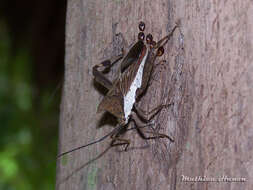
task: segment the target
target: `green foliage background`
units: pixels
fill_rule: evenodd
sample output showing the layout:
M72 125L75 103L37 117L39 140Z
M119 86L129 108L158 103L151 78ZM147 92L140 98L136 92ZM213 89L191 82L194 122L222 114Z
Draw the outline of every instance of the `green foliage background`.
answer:
M56 86L53 85L43 89L38 98L37 88L33 81L32 58L29 47L24 42L22 46L15 47L15 51L13 51L12 42L7 25L3 20L0 20L0 127L0 190L13 190L54 189L55 179L57 136L57 130L59 110L60 90L55 94L54 93Z

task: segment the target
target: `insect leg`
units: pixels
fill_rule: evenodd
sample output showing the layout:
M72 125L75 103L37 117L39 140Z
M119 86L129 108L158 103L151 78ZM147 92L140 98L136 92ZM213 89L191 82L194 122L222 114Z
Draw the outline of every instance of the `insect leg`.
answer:
M93 68L93 74L95 78L95 80L105 87L105 88L110 89L112 88L112 82L105 77L102 72L103 71L99 71L99 69L105 70L104 69L112 67L114 63L115 63L121 59L123 58L123 52L122 54L115 56L110 59L104 61L99 64L95 65Z
M174 25L174 27L169 34L160 40L156 43L155 48L158 48L165 45L168 41L173 35L173 34L177 27L179 27L179 26L177 23L175 27Z
M132 118L134 122L138 133L141 137L142 138L147 140L161 138L166 138L170 140L172 142L174 142L174 140L170 137L168 135L152 131L144 131L147 133L151 133L154 135L152 136L147 137L144 132L143 132L141 128L146 125L147 125L147 123L143 123L138 117L136 113L132 112Z
M164 108L165 108L171 105L172 104L162 104L158 106L150 111L146 111L142 109L139 107L137 106L139 105L135 103L134 105L136 112L140 118L147 122L148 122L157 114Z
M130 140L129 139L125 139L117 137L114 137L113 140L112 140L110 145L113 147L114 146L119 146L126 145L124 149L126 152L127 150L127 149L130 144ZM121 142L116 142L119 141Z

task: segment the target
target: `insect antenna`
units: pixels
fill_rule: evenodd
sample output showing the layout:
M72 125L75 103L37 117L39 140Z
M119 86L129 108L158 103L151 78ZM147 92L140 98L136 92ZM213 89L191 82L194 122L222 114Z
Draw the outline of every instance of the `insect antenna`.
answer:
M160 40L156 43L155 48L158 48L165 45L168 41L173 35L173 34L176 29L177 28L180 26L176 25L174 27L169 34Z
M64 155L68 154L77 150L79 150L86 147L100 142L104 140L108 137L120 131L121 131L121 129L125 126L123 125L124 126L120 125L118 126L116 126L112 131L101 138L97 140L87 144L77 147L68 151L62 153L57 156L57 158L59 158L63 156ZM132 127L132 128L127 129L127 131L136 129L136 127Z
M88 146L98 143L102 141L108 137L116 133L121 130L124 126L120 125L116 127L112 130L112 131L101 138L97 140L92 142L78 147L62 153L57 156L57 158L58 158L64 155L68 154L77 150L79 150Z
M104 154L112 148L112 146L108 146L104 151L94 158L90 160L76 169L72 172L59 183L61 183L65 182L69 179L76 173L78 172L85 167L95 161L102 157Z

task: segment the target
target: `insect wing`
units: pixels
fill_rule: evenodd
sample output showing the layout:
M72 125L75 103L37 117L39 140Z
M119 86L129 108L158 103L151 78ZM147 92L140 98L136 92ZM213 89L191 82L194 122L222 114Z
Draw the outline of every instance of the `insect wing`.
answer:
M134 45L130 50L121 63L121 73L123 73L129 66L137 61L140 56L141 52L143 51L144 45L143 41L138 41L138 42L134 44Z

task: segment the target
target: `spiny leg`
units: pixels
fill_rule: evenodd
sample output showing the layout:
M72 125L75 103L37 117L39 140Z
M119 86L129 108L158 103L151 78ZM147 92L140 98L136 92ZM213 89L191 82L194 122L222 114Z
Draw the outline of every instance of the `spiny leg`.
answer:
M134 122L138 133L142 138L147 140L161 138L166 138L170 140L172 142L174 142L174 140L170 137L168 135L152 131L145 131L146 133L150 133L154 135L155 136L151 136L147 137L144 132L143 132L141 128L146 125L149 125L149 123L143 123L138 117L136 113L132 112L131 117L132 115L132 119Z
M130 140L119 137L127 131L127 129L126 125L129 125L127 124L125 125L120 125L118 130L115 133L111 135L112 140L110 144L111 147L115 146L119 146L126 145L125 147L125 151L126 151L130 143Z
M126 152L128 147L130 144L130 140L117 137L114 137L112 141L111 142L110 146L112 147L115 146L119 146L126 145L124 149ZM115 142L117 141L122 141L120 142Z
M160 40L155 44L155 48L158 48L164 46L173 35L173 34L177 27L180 27L178 26L180 25L176 24L169 34Z
M95 78L95 80L101 84L102 85L109 90L110 89L112 88L112 82L105 77L101 71L98 70L100 69L101 67L103 71L104 69L112 67L114 63L115 63L121 59L123 58L124 54L123 52L122 54L115 56L110 59L108 59L104 61L99 64L95 65L93 68L93 74Z
M140 108L136 102L134 105L136 112L140 118L141 117L144 121L148 122L159 112L164 108L165 108L171 105L172 104L162 104L154 108L150 111L146 111Z
M145 111L135 105L135 108L137 112L137 114L133 112L132 111L132 116L135 122L137 131L138 131L141 137L142 137L141 133L144 133L141 130L141 122L143 123L138 117L139 115L145 122L144 126L145 125L147 125L150 120L159 112L164 108L172 104L168 104L166 105L160 105L148 112L149 111ZM153 131L151 131L147 133L151 133L155 135L153 138L149 138L149 139L160 138L167 138L172 142L174 142L174 140L170 137L167 135L155 132ZM138 113L138 116L137 115ZM145 140L145 137L144 138Z

